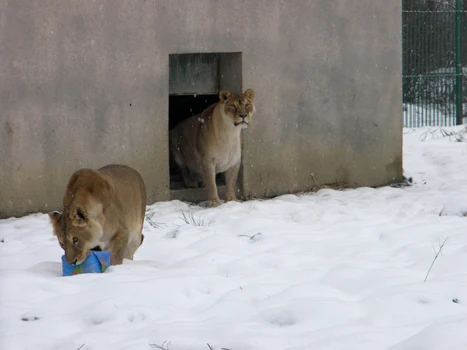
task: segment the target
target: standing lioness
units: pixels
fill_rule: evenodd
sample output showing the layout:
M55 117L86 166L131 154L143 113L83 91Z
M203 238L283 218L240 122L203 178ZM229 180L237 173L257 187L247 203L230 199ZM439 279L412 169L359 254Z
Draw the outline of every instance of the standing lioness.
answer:
M63 213L55 212L49 213L54 232L61 246L65 251L66 260L70 264L81 264L86 258L89 251L93 249L111 252L111 265L122 264L124 258L132 259L135 252L142 243L144 237L142 233L146 206L146 191L144 182L140 174L136 170L124 165L107 165L97 170L85 169L78 170L71 176L66 189L63 201Z
M220 101L208 107L202 112L183 121L171 130L169 135L170 141L170 149L175 162L181 170L183 179L187 187L197 187L197 181L193 178L200 175L208 193L207 206L215 206L220 204L215 178L217 173L225 172L226 186L226 201L236 200L236 185L241 159L241 131L249 126L250 120L255 111L253 89L248 89L242 94L233 94L223 89L219 95Z

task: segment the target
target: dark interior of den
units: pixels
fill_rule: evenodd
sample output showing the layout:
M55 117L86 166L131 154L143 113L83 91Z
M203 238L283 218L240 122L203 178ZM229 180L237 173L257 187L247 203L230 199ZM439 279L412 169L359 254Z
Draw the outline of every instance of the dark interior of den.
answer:
M223 88L233 92L242 92L242 78L241 53L193 53L191 54L169 54L169 126L169 130L185 119L201 112L209 106L219 101L219 93ZM195 202L203 199L202 189L186 189L179 170L170 157L170 187L172 199L176 199ZM221 192L225 183L224 174L218 174L216 178L218 187Z
M219 98L217 94L205 94L201 95L193 94L188 95L169 95L169 130L176 126L180 122L189 117L200 113L210 105L218 102ZM170 157L169 171L170 169L170 186L171 190L175 190L184 188L184 184L181 177L180 170ZM217 185L223 184L223 177L218 174L216 178Z

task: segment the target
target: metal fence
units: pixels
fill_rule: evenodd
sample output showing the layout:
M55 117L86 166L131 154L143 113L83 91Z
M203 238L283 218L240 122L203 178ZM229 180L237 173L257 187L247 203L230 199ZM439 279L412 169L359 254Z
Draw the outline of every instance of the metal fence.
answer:
M467 115L467 0L403 0L402 26L403 46L403 110L404 126L410 127L429 126L442 126L462 124Z

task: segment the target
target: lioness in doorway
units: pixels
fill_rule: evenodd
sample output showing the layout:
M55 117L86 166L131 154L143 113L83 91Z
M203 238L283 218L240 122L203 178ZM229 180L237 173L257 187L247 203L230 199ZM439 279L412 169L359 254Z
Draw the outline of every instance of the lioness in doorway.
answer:
M251 118L255 111L254 98L254 92L251 88L240 94L233 94L223 89L219 95L220 101L208 107L204 111L181 122L170 131L169 136L171 153L176 164L181 170L186 187L197 187L196 175L200 175L208 194L206 206L216 206L220 204L215 178L217 173L225 172L226 186L226 201L236 200L236 185L241 159L241 131L249 126Z

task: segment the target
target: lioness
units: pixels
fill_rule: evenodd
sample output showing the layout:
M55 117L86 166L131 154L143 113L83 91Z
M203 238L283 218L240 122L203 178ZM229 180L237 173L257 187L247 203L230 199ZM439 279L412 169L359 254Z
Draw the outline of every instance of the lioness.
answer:
M249 126L251 118L255 111L254 98L254 93L253 89L248 89L242 94L233 94L223 89L219 95L220 101L208 107L202 112L183 121L173 128L169 134L170 148L174 161L181 170L182 176L186 187L197 187L196 177L200 175L208 193L207 206L216 206L220 204L215 178L217 173L225 172L226 186L226 201L236 200L236 185L241 159L241 131Z
M64 196L62 214L56 211L49 214L53 229L61 247L65 250L66 261L70 264L81 264L86 258L90 250L111 251L111 265L122 264L124 258L132 260L135 252L142 243L144 238L142 231L146 206L146 191L144 182L140 174L130 167L123 165L107 165L97 170L85 169L77 170L70 178Z

